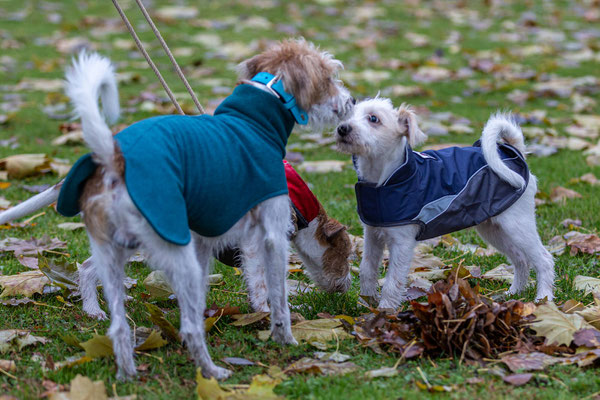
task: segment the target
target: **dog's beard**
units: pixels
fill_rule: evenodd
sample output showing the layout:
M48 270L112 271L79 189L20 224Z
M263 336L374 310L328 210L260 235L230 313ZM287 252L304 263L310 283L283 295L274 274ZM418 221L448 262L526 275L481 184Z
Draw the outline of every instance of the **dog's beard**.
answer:
M353 108L353 104L349 93L344 87L338 88L339 94L336 96L328 99L322 103L314 105L308 110L309 118L309 122L308 127L315 132L322 132L327 128L338 124L351 116Z

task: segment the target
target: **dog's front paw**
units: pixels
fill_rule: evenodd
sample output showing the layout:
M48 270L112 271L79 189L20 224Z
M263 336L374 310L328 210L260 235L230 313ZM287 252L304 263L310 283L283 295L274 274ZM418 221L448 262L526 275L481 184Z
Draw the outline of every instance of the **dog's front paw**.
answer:
M230 377L233 373L233 371L217 366L213 364L213 365L207 368L202 368L201 370L202 374L205 378L209 378L213 377L218 380L224 380Z
M388 310L395 311L400 305L400 304L406 300L404 297L403 297L396 299L392 300L388 299L382 299L379 304L377 308L383 310Z
M279 322L281 323L276 323L272 325L272 339L276 342L283 345L298 345L298 343L292 334L290 325Z
M101 309L97 303L91 304L93 305L86 304L84 303L82 308L85 313L90 317L99 320L106 320L107 318L107 314Z
M128 367L123 367L119 366L118 369L117 376L116 376L119 381L126 381L130 380L136 376L136 373L135 366L132 362L132 364L127 366Z

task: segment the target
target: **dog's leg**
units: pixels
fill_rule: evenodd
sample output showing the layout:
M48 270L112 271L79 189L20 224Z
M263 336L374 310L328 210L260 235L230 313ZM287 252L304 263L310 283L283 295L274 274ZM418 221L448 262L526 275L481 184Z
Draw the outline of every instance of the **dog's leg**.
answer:
M90 257L82 263L79 269L79 286L83 304L82 307L84 312L93 318L100 320L105 320L107 317L104 311L99 306L97 295L97 286L98 276L96 271L97 266L92 257Z
M133 354L133 344L130 329L126 319L126 313L124 305L125 292L123 284L124 276L124 266L131 252L123 248L103 243L97 243L90 235L90 243L96 272L102 283L104 292L110 311L111 322L108 334L112 341L114 354L118 368L117 378L122 380L135 376L136 372Z
M396 309L406 299L407 283L407 277L409 272L414 250L416 243L416 236L420 227L414 225L409 225L390 228L386 228L386 239L390 253L390 259L388 269L382 290L382 294L379 308L387 308Z
M380 297L378 293L378 285L377 281L379 276L379 272L382 260L385 244L381 235L377 228L364 225L364 247L362 260L360 266L360 294L377 302Z
M268 299L268 294L264 266L261 262L259 255L259 249L257 245L262 238L256 237L254 241L246 241L241 245L242 269L249 293L249 298L253 308L257 312L269 312Z
M180 328L181 336L197 366L201 367L202 373L205 377L214 377L218 379L227 379L232 372L214 364L208 351L205 339L204 314L206 298L207 278L210 260L213 252L201 243L190 243L185 246L173 245L155 237L151 252L147 250L146 254L151 255L151 262L164 271L174 291L178 301L181 315Z
M260 206L259 222L262 228L263 238L259 246L259 259L265 269L269 303L271 311L271 325L272 339L281 344L298 344L291 331L290 312L287 299L286 277L287 273L288 248L289 244L288 235L292 228L290 223L291 219L288 196L279 196L263 202Z
M503 213L477 226L477 230L482 237L505 255L513 263L515 271L513 283L508 291L508 294L520 293L528 284L530 265L536 270L537 282L537 290L536 301L544 298L553 299L554 267L554 261L552 255L544 248L536 228L535 215L534 196L537 190L534 177L532 177L525 193L516 203Z

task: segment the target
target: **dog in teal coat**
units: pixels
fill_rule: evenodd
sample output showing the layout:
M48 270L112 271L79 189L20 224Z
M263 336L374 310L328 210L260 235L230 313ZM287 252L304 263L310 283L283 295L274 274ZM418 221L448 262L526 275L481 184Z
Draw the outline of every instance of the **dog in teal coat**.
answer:
M197 365L206 377L227 378L232 372L213 364L204 339L204 315L207 272L212 255L227 247L239 247L242 253L254 256L262 268L256 271L257 278L266 281L271 318L272 339L283 344L297 344L292 334L285 279L291 216L283 163L287 139L296 123L322 126L334 124L350 114L354 100L335 77L342 63L303 40L285 40L239 65L238 70L240 84L215 112L215 116L163 116L140 121L113 137L98 107L97 100L101 97L105 115L109 121L118 115L118 99L113 69L109 61L97 55L82 54L67 73L67 92L81 118L84 140L93 152L81 158L66 178L59 195L58 210L67 216L81 211L90 240L93 265L103 285L111 316L110 335L118 368L118 378L135 376L132 341L125 314L123 280L125 263L134 251L140 250L146 255L151 266L165 273L177 297L181 311L181 335Z

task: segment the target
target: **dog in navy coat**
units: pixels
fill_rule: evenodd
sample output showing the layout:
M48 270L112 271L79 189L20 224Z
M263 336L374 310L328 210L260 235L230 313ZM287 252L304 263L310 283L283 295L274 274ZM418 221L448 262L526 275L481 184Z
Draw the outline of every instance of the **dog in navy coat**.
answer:
M481 237L507 256L515 268L514 280L508 294L520 293L527 285L530 268L535 270L537 277L537 299L553 300L554 260L542 244L536 228L534 199L537 189L536 178L529 171L524 158L525 146L522 132L510 115L496 114L489 119L483 131L481 139L471 147L460 148L455 147L434 151L415 152L411 149L426 140L426 135L419 129L415 114L405 104L395 109L389 99L377 98L364 101L355 106L352 117L338 126L336 132L337 147L342 152L352 154L358 177L356 188L358 212L364 226L364 250L360 270L361 294L379 300L379 308L396 308L406 299L406 282L416 242L422 240L474 226ZM385 282L379 297L377 282L383 251L387 244L390 254L390 262Z

